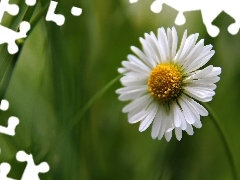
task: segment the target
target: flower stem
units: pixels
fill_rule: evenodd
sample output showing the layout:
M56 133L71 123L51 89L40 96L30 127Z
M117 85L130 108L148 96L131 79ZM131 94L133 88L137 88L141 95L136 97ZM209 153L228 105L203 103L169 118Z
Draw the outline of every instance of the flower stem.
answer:
M84 105L81 111L75 115L73 119L70 123L70 129L73 128L73 127L77 122L78 121L82 118L83 114L89 109L91 105L105 93L114 83L118 81L121 76L122 78L122 75L120 75L118 76L113 79L100 90Z
M1 67L2 69L0 72L0 79L1 83L0 90L0 100L4 98L8 88L10 82L17 62L21 54L23 46L25 41L22 39L18 39L16 42L18 46L19 49L17 53L13 55L11 55L6 51L3 59L1 63ZM36 6L30 7L28 6L25 13L22 18L21 21L29 21L31 18L36 8ZM20 22L18 22L18 27L20 24ZM30 33L31 32L28 32L28 37ZM37 0L37 4L38 2L38 0Z
M53 158L55 154L60 147L66 139L65 138L72 129L76 123L80 121L83 116L95 101L99 99L113 84L117 82L122 75L119 75L113 79L101 89L86 103L78 113L74 115L72 120L70 122L68 128L66 128L61 132L56 141L56 143L53 143L52 148L48 148L51 149L51 152L47 155L49 159Z
M234 159L234 157L231 149L230 146L229 140L228 140L225 132L220 122L218 117L216 115L212 109L208 104L204 103L204 105L209 112L210 114L210 116L218 132L223 144L229 161L232 173L233 178L234 180L238 180L238 176L236 166Z

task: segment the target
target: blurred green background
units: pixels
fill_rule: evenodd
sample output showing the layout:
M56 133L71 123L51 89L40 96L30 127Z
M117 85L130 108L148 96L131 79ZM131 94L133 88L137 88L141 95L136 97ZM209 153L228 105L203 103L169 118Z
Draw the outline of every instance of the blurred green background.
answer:
M138 124L130 125L127 120L127 115L120 112L126 103L118 101L115 90L121 86L119 82L115 83L106 93L93 103L86 113L80 118L79 114L87 102L110 81L118 75L117 69L128 54L133 53L129 50L131 45L140 47L139 39L146 32L152 31L156 33L159 27L176 27L180 39L184 30L188 28L188 34L200 33L199 39L205 38L205 44L211 44L216 52L209 64L222 67L221 81L217 83L216 95L210 105L219 117L229 139L237 169L240 169L240 123L239 119L240 85L240 33L234 36L228 33L227 28L235 20L223 12L212 22L220 28L220 33L215 39L209 36L203 23L200 11L184 12L187 22L182 26L175 26L174 21L178 12L165 4L160 14L155 14L149 10L153 0L141 0L137 3L131 4L126 0L59 0L56 12L65 15L66 19L65 24L59 27L54 23L45 21L46 11L42 10L49 4L49 0L40 0L33 14L29 17L32 21L36 15L43 11L42 17L33 29L25 41L21 51L17 56L8 55L5 44L0 46L0 75L5 74L2 78L0 86L0 95L9 101L10 107L8 111L0 113L0 124L6 127L9 116L16 116L20 119L20 123L16 130L16 135L12 137L0 134L0 162L9 162L12 167L9 177L16 179L20 179L26 164L17 161L15 156L19 149L33 155L36 164L46 161L51 166L48 173L39 175L40 179L55 180L121 179L132 180L154 180L161 179L166 180L175 179L179 180L210 179L225 180L232 179L229 162L221 140L212 121L209 117L202 117L203 128L194 130L194 136L189 136L184 131L182 140L178 142L174 136L168 144L164 138L160 141L151 139L151 128L142 133L138 131ZM21 10L17 18L6 14L3 25L16 29L27 11L27 6L20 0L10 0L10 2L18 4ZM72 16L70 12L72 5L83 9L82 15L78 17ZM69 128L69 124L73 119L77 120L73 128Z

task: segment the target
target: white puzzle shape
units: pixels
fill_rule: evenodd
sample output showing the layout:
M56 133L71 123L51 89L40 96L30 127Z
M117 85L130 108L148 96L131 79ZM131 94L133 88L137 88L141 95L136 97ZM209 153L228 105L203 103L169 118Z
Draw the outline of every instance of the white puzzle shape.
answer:
M46 17L46 21L52 21L54 22L59 26L63 25L65 21L65 17L63 15L59 14L55 14L55 10L57 6L58 2L54 1L51 1L50 4Z
M71 14L74 16L80 16L82 13L82 9L77 7L73 6L71 10Z
M3 99L2 100L0 106L0 110L4 111L8 110L9 106L9 102L7 100Z
M14 179L7 177L8 173L10 172L11 166L7 163L4 162L0 164L0 180L16 180Z
M23 151L19 151L16 155L16 159L20 162L27 162L27 165L22 176L21 180L40 180L39 176L37 175L40 173L45 173L49 171L50 168L48 164L49 163L43 162L38 165L35 165L32 154L28 154Z
M36 0L25 0L25 3L29 6L34 6L36 4Z
M0 125L0 133L5 134L10 136L14 136L15 135L15 131L16 127L19 123L19 119L17 117L13 116L11 116L8 120L8 127L4 127ZM7 100L3 99L2 101L1 99L0 110L6 111L9 107L9 102Z
M162 8L162 5L165 4L173 8L178 11L178 14L175 20L175 24L179 25L183 25L186 21L184 14L183 15L184 12L200 10L202 15L203 22L209 35L213 37L216 37L219 33L220 31L218 27L212 24L212 23L221 12L224 12L230 16L235 20L235 22L228 26L228 32L233 35L235 35L239 32L240 26L240 0L209 0L211 1L205 0L156 0L151 4L151 8L152 12L157 13L161 12ZM129 0L130 3L134 3L138 1L139 0Z
M14 54L18 52L18 47L15 41L22 38L26 38L27 37L27 33L30 29L30 25L29 23L24 21L25 22L21 22L19 28L19 32L16 32L8 28L3 26L0 23L0 41L0 45L6 43L8 44L8 51L10 54ZM0 22L1 23L4 13L7 12L11 15L17 15L19 11L19 7L15 4L9 4L9 0L1 0L0 5ZM35 3L34 1L36 0L26 0L26 3L34 4Z
M27 37L27 33L30 29L30 24L28 22L24 21L20 23L19 32L16 32L8 28L1 25L0 26L0 44L8 43L8 51L10 54L14 54L17 53L19 48L18 47L15 41L22 38L26 38Z
M130 3L134 3L138 2L138 0L129 0Z
M9 14L14 16L18 14L19 10L19 7L15 4L9 4L9 0L1 0L0 3L0 24L2 21L2 19L5 12L8 12Z
M5 134L10 136L14 136L15 135L15 131L16 127L19 123L19 119L16 117L13 116L9 118L8 121L8 127L6 127L0 126L0 133Z

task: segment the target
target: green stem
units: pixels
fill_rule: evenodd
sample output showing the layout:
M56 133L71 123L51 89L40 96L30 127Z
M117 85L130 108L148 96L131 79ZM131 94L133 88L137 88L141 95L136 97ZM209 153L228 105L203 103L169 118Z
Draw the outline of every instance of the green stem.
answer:
M95 101L99 99L115 82L117 82L122 75L119 75L113 79L100 90L86 103L83 107L73 118L70 122L69 125L69 127L64 129L61 133L56 141L57 142L53 144L51 148L49 148L50 150L53 149L48 155L49 159L53 158L53 157L64 141L68 133L69 133L76 123L80 121L83 116Z
M208 104L204 103L204 105L209 112L210 114L211 119L212 119L215 126L219 134L225 149L230 165L232 173L232 175L234 180L238 180L238 176L236 166L234 159L234 157L231 149L230 146L229 140L228 140L225 132L218 118L212 109Z
M17 62L21 53L22 49L23 46L25 41L20 39L21 40L17 40L18 46L19 46L19 50L16 54L12 56L7 53L9 52L6 52L6 57L2 60L5 61L3 68L3 71L0 73L0 77L4 76L3 77L1 80L0 95L0 99L3 99L6 93L15 68ZM29 21L31 18L36 8L37 4L36 5L32 7L28 7L22 19L22 21ZM28 34L29 36L29 33Z
M31 28L28 33L29 35L31 33L34 28L43 16L45 14L46 14L47 11L50 3L50 0L49 3L44 4L41 10L38 14L34 16L30 22L31 26Z
M72 129L75 124L80 120L85 112L89 109L91 105L105 93L115 82L119 80L122 75L120 75L118 76L113 79L106 85L93 96L83 107L81 111L75 115L73 119L70 123L70 129Z

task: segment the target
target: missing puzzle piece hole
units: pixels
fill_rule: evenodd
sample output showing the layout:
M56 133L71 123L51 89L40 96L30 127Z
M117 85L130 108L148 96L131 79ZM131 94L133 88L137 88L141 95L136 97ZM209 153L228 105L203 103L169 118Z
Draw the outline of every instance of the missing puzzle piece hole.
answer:
M1 101L0 108L3 112L4 111L8 110L9 106L9 102L6 100L4 99Z
M8 51L10 54L14 54L18 52L19 49L15 41L22 38L26 38L27 37L27 33L30 29L30 24L28 22L24 21L22 22L21 23L19 27L19 32L11 31L13 30L8 30L8 34L7 35L6 33L7 37L5 37L5 42L8 43Z
M34 6L36 4L36 0L25 0L26 4L29 6Z
M3 162L5 163L1 163L0 166L0 179L3 180L16 180L8 177L7 176L11 169L11 166L7 163Z
M9 5L9 8L12 16L16 16L19 12L19 7L16 5Z
M71 12L72 15L76 16L80 16L82 13L82 9L77 7L72 7Z
M129 2L133 4L134 3L138 2L138 0L129 0Z
M38 173L45 173L49 171L50 169L49 165L45 162L42 162L38 165L35 164L34 161L32 154L27 154L27 153L23 151L19 151L16 155L16 159L20 162L27 162L27 165L22 176L21 180L31 180L29 179L35 180L39 179Z
M47 20L45 21L51 21L55 22L58 26L62 26L64 24L65 20L65 19L64 15L59 14L55 14L55 10L57 6L58 2L52 1L50 2L52 3L50 3L48 11L45 19Z
M157 0L153 2L150 7L151 11L155 13L160 13L162 9L162 5L160 1Z

